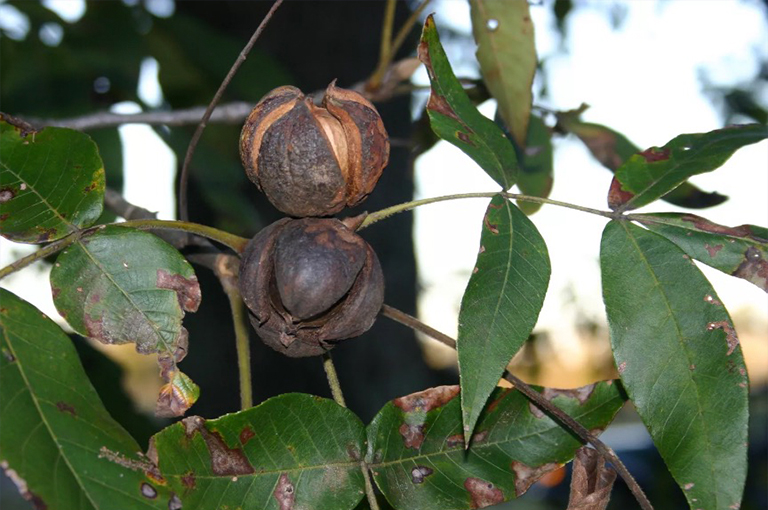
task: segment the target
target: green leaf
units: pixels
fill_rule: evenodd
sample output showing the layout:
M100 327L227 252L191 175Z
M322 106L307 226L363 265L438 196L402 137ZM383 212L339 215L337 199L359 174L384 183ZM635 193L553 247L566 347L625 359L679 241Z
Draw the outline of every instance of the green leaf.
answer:
M0 462L25 497L37 508L69 510L78 509L178 509L178 499L166 488L148 476L145 471L153 472L154 468L146 459L137 456L140 447L107 413L83 370L71 341L59 327L34 307L4 289L0 289L0 380L3 398L0 404Z
M93 224L102 212L105 187L104 168L96 146L86 134L69 129L59 128L48 128L37 132L9 123L7 116L0 116L0 198L0 235L16 242L41 243L55 240Z
M621 184L621 189L634 195L616 208L623 211L637 208L650 203L675 189L691 176L715 170L727 161L736 150L746 145L756 143L768 137L768 126L755 124L732 126L702 134L681 134L662 147L652 147L631 157L616 170L616 178Z
M469 281L461 303L457 346L461 388L465 440L471 435L485 403L501 377L504 369L529 336L535 324L542 306L550 275L550 264L546 245L533 223L516 207L498 194L491 201L483 219L480 249L475 268Z
M162 351L173 353L181 343L186 343L187 332L180 324L185 311L195 311L200 304L200 288L191 265L171 246L153 234L117 226L108 226L66 248L59 256L50 276L54 302L58 311L78 333L108 344L135 343L138 352L146 354Z
M534 26L531 20L528 0L509 0L502 2L495 0L470 0L473 35L478 47L476 54L484 80L492 96L497 100L500 113L518 146L525 147L529 129L529 121L532 99L532 85L537 63L537 58L534 39Z
M741 500L747 468L748 384L746 369L736 334L729 316L710 284L686 254L674 244L659 235L626 222L611 221L604 231L601 248L601 262L603 290L615 361L625 387L673 476L682 489L692 508L721 509L737 508Z
M441 44L432 15L426 19L418 49L419 58L426 66L432 87L427 109L433 131L441 138L455 145L475 161L492 178L506 191L516 183L518 164L514 148L502 131L494 122L481 114L472 103L451 68Z
M497 388L493 393L490 404L482 414L469 449L465 451L457 386L442 386L399 398L386 404L368 427L368 449L367 460L373 472L375 481L390 503L399 510L437 508L442 510L480 508L520 496L541 476L571 460L575 452L581 445L578 439L534 406L519 391ZM571 390L543 389L543 395L586 427L596 433L604 429L622 406L626 398L618 384L607 381Z
M735 227L728 227L716 224L696 215L675 213L659 213L655 214L634 215L633 219L638 221L649 229L662 235L676 244L691 257L730 275L742 278L768 292L768 229L753 225L743 225Z
M523 194L545 198L549 196L553 185L553 150L549 128L545 125L541 118L535 115L531 115L528 127L527 142L525 149L521 151L523 156L520 166L517 185ZM519 200L516 205L529 216L541 208L542 204Z
M586 146L595 158L605 167L614 172L626 161L641 150L620 133L605 126L598 124L583 122L578 119L579 110L569 112L564 112L558 115L558 126L576 135ZM699 209L715 206L726 201L727 197L716 192L705 192L687 181L665 195L661 199L671 204L686 208Z
M353 509L361 499L365 490L360 463L365 439L364 426L353 413L329 400L305 394L283 394L250 409L209 421L197 416L188 417L155 435L153 441L160 471L171 487L182 495L185 510L224 508L290 509L294 508Z

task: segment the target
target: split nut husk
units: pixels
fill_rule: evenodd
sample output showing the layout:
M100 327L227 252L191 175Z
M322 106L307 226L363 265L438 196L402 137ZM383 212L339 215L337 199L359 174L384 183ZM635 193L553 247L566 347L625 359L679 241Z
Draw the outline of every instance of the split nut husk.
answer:
M284 86L274 89L261 99L248 116L241 132L240 153L247 175L265 194L270 202L279 210L293 217L328 216L338 213L345 207L359 205L372 191L389 159L389 140L381 118L372 103L356 92L336 87L334 81L327 88L321 105L317 106L296 87Z
M372 248L341 221L331 218L308 218L296 219L284 218L266 227L250 241L242 257L240 269L240 291L249 310L251 323L265 344L290 357L301 357L319 355L333 348L339 341L360 335L371 327L382 305L384 294L383 274L377 257Z

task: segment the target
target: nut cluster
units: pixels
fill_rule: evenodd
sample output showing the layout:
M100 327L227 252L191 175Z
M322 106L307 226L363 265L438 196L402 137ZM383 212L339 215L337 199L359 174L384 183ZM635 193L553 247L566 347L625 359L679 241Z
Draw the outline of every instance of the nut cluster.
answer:
M360 219L340 220L328 217L361 202L371 193L388 161L389 143L381 118L373 105L356 92L339 88L331 82L319 107L294 86L284 86L273 90L258 103L245 122L240 139L241 159L248 175L276 208L294 218L283 218L260 231L247 246L240 264L240 291L249 310L251 323L265 344L292 358L323 354L341 340L360 335L371 327L383 303L383 274L377 257L370 245L353 232Z

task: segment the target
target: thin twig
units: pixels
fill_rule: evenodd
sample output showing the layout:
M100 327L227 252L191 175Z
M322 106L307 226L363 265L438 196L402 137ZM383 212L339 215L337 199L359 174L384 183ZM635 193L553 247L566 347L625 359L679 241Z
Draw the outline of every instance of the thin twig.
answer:
M276 0L240 54L224 79L211 102L208 106L194 133L187 150L181 170L179 185L179 213L181 221L185 221L189 220L188 211L187 186L189 167L194 151L212 113L232 79L244 61L274 13L278 7L282 4L283 0Z
M29 118L25 120L37 129L48 126L63 127L80 130L89 130L116 127L127 124L142 124L176 126L195 125L199 123L206 110L203 106L167 111L152 111L133 114L120 114L108 112L99 112L72 118L56 119ZM208 120L210 123L233 124L242 123L256 103L240 102L232 102L217 106L213 111Z
M325 352L323 355L323 367L326 373L326 374L334 401L342 407L346 407L345 399L344 399L337 373L331 357L330 352Z
M385 7L384 18L382 22L382 28L379 52L379 59L375 70L370 77L367 83L367 87L372 90L376 90L379 86L388 67L392 58L391 51L392 34L394 22L394 16L396 5L396 0L387 0Z
M241 405L242 410L253 408L251 364L248 326L242 298L237 284L238 280L239 260L234 255L218 254L216 260L214 272L218 278L229 301L235 333L239 378Z
M571 209L613 219L618 219L623 215L613 212L594 209L565 202L558 201L546 198L513 193L501 192L479 192L475 193L454 194L411 201L386 208L369 214L357 230L363 229L378 221L386 218L392 215L410 210L423 205L447 201L470 198L491 198L497 195L501 195L508 199L515 199L523 201L544 204L548 204Z
M394 39L391 46L390 53L392 59L395 55L418 20L421 14L430 2L432 0L423 0L421 4L412 12L406 21L401 27Z
M346 407L345 399L343 395L338 377L330 352L328 351L323 354L323 367L325 371L334 401L342 407ZM368 464L363 460L359 463L364 478L366 494L371 510L379 510L378 504L372 482L370 476L370 472Z
M0 269L0 279L5 277L28 266L37 261L56 253L77 241L79 238L79 232L75 232L63 238L42 247L38 250Z
M527 384L505 369L503 377L513 385L524 395L543 411L554 417L580 438L584 442L590 444L611 463L630 489L643 510L653 510L651 503L625 466L613 450L561 409L557 407ZM381 314L412 329L423 333L452 348L456 349L456 340L426 325L416 318L386 304L382 306Z
M131 220L113 225L124 227L130 227L142 230L151 230L160 229L182 231L201 236L220 243L232 249L238 254L242 253L249 240L233 234L211 227L195 223L181 221L165 220L157 220L148 219L144 220Z

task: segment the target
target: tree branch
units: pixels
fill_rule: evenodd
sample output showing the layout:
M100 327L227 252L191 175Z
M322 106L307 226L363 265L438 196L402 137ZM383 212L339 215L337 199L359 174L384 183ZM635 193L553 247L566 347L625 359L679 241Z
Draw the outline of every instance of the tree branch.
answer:
M518 390L543 411L556 419L567 428L577 435L582 441L591 445L610 462L628 486L643 510L653 510L651 503L615 452L569 415L553 404L530 386L505 369L503 377L514 385ZM384 304L380 313L384 316L431 337L456 350L456 340L428 326L417 319L397 309Z

